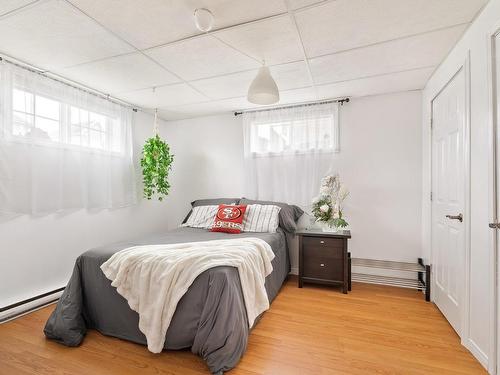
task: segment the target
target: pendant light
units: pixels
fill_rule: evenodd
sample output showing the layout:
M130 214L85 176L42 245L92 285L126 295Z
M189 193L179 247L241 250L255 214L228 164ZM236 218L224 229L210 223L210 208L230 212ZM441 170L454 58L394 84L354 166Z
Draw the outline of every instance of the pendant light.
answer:
M208 32L212 29L214 22L214 17L212 13L208 9L204 8L197 8L194 12L195 24L198 29L203 32Z
M250 85L247 96L248 101L254 104L267 105L274 104L278 102L280 98L278 88L276 83L272 77L269 69L267 66L263 65L259 70L256 76Z

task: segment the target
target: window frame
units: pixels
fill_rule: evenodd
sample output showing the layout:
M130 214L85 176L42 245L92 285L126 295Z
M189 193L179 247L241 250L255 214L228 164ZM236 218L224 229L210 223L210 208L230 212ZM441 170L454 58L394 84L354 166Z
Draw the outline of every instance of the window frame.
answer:
M54 95L47 94L44 90L35 90L29 87L15 83L12 87L12 99L14 96L14 89L33 96L33 113L31 113L14 109L14 104L13 99L6 109L9 113L11 120L8 125L8 132L7 136L12 140L21 143L32 143L40 146L56 148L62 148L92 153L98 153L115 156L124 156L125 150L122 146L119 151L111 149L114 127L112 122L119 121L117 117L103 111L96 110L92 108L86 108ZM51 121L58 121L59 125L59 140L36 138L31 138L28 140L25 136L14 134L14 122L27 128L36 128L36 117ZM36 114L36 107L37 97L41 97L59 103L59 120ZM88 145L82 144L80 135L80 144L72 143L71 138L71 131L73 126L77 126L81 129L85 128L88 129ZM88 126L82 126L82 124L74 125L71 120L71 114L72 108L86 112L89 120ZM105 118L104 125L104 130L91 129L90 122L91 113ZM90 146L90 131L96 131L101 133L101 137L104 136L103 147L94 147ZM33 120L32 126L14 120L14 113L18 113L25 116L30 116Z

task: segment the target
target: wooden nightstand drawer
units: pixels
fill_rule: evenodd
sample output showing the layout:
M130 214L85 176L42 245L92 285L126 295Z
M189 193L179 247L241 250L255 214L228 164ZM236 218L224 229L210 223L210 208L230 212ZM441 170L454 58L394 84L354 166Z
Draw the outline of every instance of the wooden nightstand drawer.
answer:
M343 248L343 239L330 238L324 237L307 237L305 236L302 241L303 241L303 247L308 251L313 249L324 250L340 249L341 251ZM324 253L329 254L329 251Z
M331 248L316 246L304 245L303 276L308 277L333 281L343 281L343 248Z

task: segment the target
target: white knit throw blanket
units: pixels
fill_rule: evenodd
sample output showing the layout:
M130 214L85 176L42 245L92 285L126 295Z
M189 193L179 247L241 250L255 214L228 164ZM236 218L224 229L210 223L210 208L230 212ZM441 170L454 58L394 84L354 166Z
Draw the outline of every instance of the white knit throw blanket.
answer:
M232 266L238 269L247 313L249 326L252 327L256 318L270 306L265 287L265 279L273 270L271 262L274 258L274 254L269 244L259 238L238 238L234 239L174 244L135 246L116 253L100 267L106 277L112 281L112 286L127 300L130 307L139 314L139 328L146 337L149 350L154 353L160 353L164 347L165 337L178 303L199 274L211 268L219 266Z

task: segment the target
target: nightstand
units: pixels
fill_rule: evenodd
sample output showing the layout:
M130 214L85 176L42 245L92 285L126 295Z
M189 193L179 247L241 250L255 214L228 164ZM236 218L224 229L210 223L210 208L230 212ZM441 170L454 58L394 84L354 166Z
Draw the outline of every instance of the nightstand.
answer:
M303 230L296 233L299 237L299 288L302 288L304 282L332 285L340 285L345 295L350 288L350 255L348 252L348 241L351 237L350 231L326 232L311 230Z

